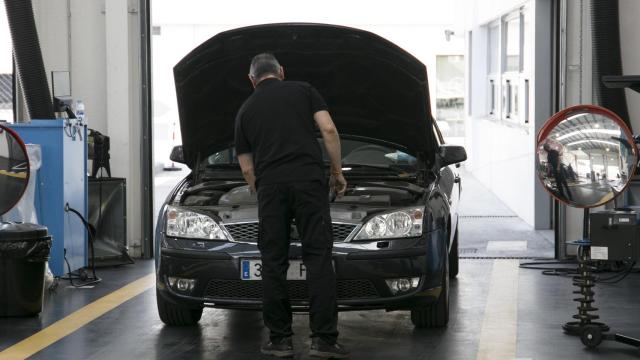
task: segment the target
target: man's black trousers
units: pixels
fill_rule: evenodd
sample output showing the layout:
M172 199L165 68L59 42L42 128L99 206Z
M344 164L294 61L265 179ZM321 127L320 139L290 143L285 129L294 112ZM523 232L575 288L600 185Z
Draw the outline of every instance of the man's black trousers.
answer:
M331 344L335 342L338 336L337 323L336 280L332 262L332 251L333 243L328 198L328 188L326 183L319 181L259 185L258 190L260 229L258 245L262 256L263 308L263 317L265 325L270 331L270 338L275 341L292 335L292 314L287 292L286 272L288 268L291 222L294 218L301 240L303 261L305 265L310 298L310 324L312 337L319 337Z

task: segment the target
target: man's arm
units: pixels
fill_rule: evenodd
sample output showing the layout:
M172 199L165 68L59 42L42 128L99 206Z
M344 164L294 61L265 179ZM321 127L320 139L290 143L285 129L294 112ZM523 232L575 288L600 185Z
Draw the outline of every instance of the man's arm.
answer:
M328 111L324 110L314 113L314 119L320 131L324 141L324 144L331 162L331 172L330 185L332 189L338 196L342 196L346 192L347 183L342 174L341 155L341 148L339 135L337 130Z
M251 153L244 153L237 156L242 172L244 178L250 187L251 191L256 192L255 183L255 179L256 181L254 170L253 158Z

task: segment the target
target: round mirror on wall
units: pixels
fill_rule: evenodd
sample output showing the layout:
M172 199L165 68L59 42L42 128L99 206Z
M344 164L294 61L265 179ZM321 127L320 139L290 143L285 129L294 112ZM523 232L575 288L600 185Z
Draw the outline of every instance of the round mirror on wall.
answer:
M4 125L0 125L0 215L4 214L13 208L18 202L24 193L26 189L29 179L29 163L26 148L24 143L14 131Z
M549 119L540 132L537 141L537 174L545 189L558 200L575 207L588 208L600 206L612 200L624 190L635 171L638 160L638 152L631 131L621 118L614 113L602 107L591 105L579 105L562 110Z

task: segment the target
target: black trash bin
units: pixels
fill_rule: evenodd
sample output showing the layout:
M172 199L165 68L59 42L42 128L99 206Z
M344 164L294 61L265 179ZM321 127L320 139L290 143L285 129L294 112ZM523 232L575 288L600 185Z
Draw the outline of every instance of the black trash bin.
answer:
M42 311L46 265L51 249L51 238L46 227L37 224L17 223L9 223L1 222L0 227L0 317L19 316L33 316L38 314Z

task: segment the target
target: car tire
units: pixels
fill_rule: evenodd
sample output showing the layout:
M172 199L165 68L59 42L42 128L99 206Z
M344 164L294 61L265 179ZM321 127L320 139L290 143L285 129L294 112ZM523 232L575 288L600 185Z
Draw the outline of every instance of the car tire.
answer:
M459 272L459 252L458 229L456 229L451 248L449 255L449 279L455 279Z
M201 318L203 312L203 308L190 308L177 305L167 301L159 294L156 295L158 312L161 320L167 325L172 326L193 326L197 324Z
M442 290L439 299L434 303L428 306L415 308L411 310L411 321L416 328L439 328L446 327L449 321L449 266L448 261L446 261L442 284Z

